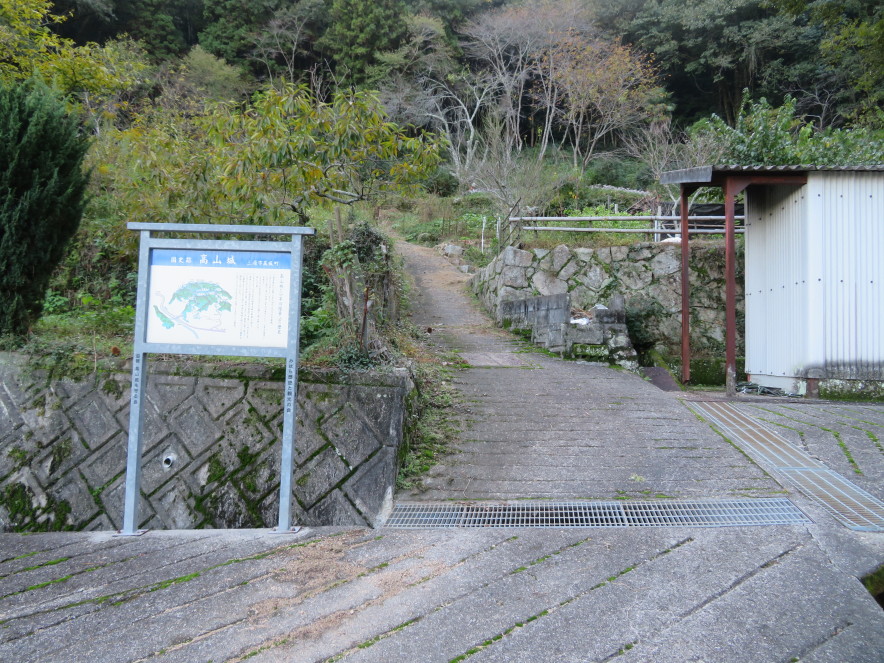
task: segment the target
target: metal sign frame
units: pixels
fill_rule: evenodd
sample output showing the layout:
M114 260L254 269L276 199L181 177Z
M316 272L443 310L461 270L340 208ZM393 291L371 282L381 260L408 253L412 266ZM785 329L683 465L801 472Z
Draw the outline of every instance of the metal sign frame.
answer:
M315 234L315 229L303 227L194 224L128 223L128 229L140 232L139 265L130 404L123 535L138 535L139 508L141 499L141 477L143 409L147 384L147 357L148 353L261 357L279 357L286 359L286 374L283 402L284 408L281 452L278 532L291 531L292 480L297 402L297 382L303 249L303 237ZM152 267L152 252L158 249L175 249L181 251L204 250L208 253L224 253L228 255L288 254L290 258L287 311L287 336L284 346L268 347L255 342L244 345L191 342L166 343L147 340ZM188 233L290 236L290 241L204 240L156 238L152 233Z

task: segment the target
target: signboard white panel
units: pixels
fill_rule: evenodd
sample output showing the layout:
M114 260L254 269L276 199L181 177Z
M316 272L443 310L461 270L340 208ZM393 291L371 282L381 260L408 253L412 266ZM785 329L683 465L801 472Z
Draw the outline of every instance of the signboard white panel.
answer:
M138 535L143 442L142 427L147 379L147 357L149 353L225 355L286 358L286 388L284 393L280 464L279 532L291 531L292 482L296 423L300 296L304 237L316 234L313 228L278 226L242 226L238 225L129 223L127 227L141 233L128 440L123 535ZM287 236L291 241L206 240L158 238L152 233Z
M152 248L150 255L148 304L145 342L184 345L207 345L276 348L287 348L291 281L291 253L226 250Z

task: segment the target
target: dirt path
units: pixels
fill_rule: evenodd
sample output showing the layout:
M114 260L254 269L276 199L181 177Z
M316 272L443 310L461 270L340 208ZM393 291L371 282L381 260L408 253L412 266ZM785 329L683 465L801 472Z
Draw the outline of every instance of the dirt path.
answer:
M512 352L514 339L511 335L497 328L489 317L478 309L469 293L467 284L470 276L459 271L433 249L401 241L396 244L396 249L403 257L408 272L414 280L415 288L412 294L412 320L417 327L428 332L432 341L438 346L463 352L478 351Z

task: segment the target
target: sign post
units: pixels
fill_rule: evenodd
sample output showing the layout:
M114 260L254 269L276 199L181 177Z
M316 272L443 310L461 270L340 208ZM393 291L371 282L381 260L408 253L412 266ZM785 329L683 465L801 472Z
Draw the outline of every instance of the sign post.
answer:
M146 395L148 353L269 357L286 359L278 532L291 530L291 484L294 455L303 245L303 237L315 234L315 229L302 227L129 223L128 229L141 232L128 444L123 535L138 535L141 475L143 405ZM152 233L287 235L291 241L203 240L156 238Z

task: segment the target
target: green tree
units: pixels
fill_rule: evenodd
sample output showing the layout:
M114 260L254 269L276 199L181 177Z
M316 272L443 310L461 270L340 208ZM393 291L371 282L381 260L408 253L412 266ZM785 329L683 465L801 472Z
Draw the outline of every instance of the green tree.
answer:
M208 101L234 101L239 99L248 87L242 71L207 52L201 46L196 45L183 60L179 78L191 89Z
M54 29L58 34L81 45L91 42L103 44L108 40L126 35L141 42L153 60L165 60L178 56L196 43L198 32L203 28L203 0L54 0L52 4L56 13L68 17L66 21Z
M302 223L309 223L308 210L310 206L327 202L347 205L370 198L382 191L400 191L416 185L438 165L440 146L433 136L411 137L407 131L388 121L380 102L371 93L337 91L327 103L319 101L303 87L287 86L279 90L271 89L258 96L250 109L228 107L215 111L210 118L209 137L213 147L213 159L222 172L217 182L224 195L252 217L284 218L286 212L294 212Z
M620 0L605 5L598 10L598 21L601 26L623 36L626 41L654 54L676 103L678 116L696 119L714 109L732 124L739 110L744 88L754 95L765 94L779 103L789 89L809 88L823 72L817 67L806 67L807 62L823 62L819 53L818 34L793 17L779 13L763 0L702 0L688 4L678 0Z
M107 204L106 211L120 226L124 220L149 221L286 224L296 217L299 223L309 223L310 208L321 204L349 204L368 199L383 191L404 191L416 185L437 167L441 145L433 136L415 137L388 120L378 100L367 92L336 92L328 102L321 102L302 87L288 86L263 92L248 106L230 105L220 107L201 117L193 118L190 111L158 110L155 116L138 120L133 127L102 136L93 155L96 181Z
M50 26L58 25L64 18L52 14L50 0L0 0L0 81L22 81L34 77L39 77L64 95L72 106L97 130L105 117L111 117L124 101L123 97L144 82L147 67L144 52L139 44L127 39L112 40L102 45L90 42L78 47L71 40L60 37L50 30Z
M142 94L151 72L147 62L147 56L140 43L126 38L118 38L101 45L92 42L68 49L66 57L55 58L43 68L43 77L66 97L72 107L81 116L83 123L96 133L101 131L102 125L116 117L119 111L128 109L130 101Z
M129 34L143 42L153 60L160 61L179 56L187 49L186 37L176 24L171 5L175 4L167 0L141 0L131 4L132 15L125 24Z
M65 246L76 231L81 219L88 176L81 167L89 141L79 133L76 120L67 113L64 103L42 83L33 81L24 83L0 83L0 266L0 334L23 335L39 315L51 273L63 256Z
M405 4L411 13L436 17L446 22L446 27L450 30L481 8L487 8L502 5L501 1L491 2L487 0L404 0Z
M863 97L861 110L872 110L884 103L884 5L878 0L769 0L771 4L790 16L803 19L822 30L821 52L830 66L845 71L852 85Z
M872 129L867 127L818 129L814 124L798 116L794 99L789 96L781 107L772 107L764 97L757 102L750 102L747 96L740 109L735 125L731 127L716 115L699 123L692 130L692 140L700 142L714 142L722 146L724 162L745 165L797 165L808 164L829 166L850 165L868 165L884 163L884 129Z
M200 45L209 52L224 59L230 64L241 65L247 61L255 47L255 33L270 20L274 12L280 9L283 4L281 0L204 0L204 17L206 24L199 36Z
M336 72L349 83L359 85L365 83L370 68L378 63L378 54L385 51L394 51L400 46L408 31L406 20L407 10L401 0L334 0L330 11L330 25L317 44L318 48L331 56L336 66Z
M48 26L63 22L63 17L51 13L52 5L51 0L0 0L0 79L11 80L24 80L30 78L41 66L50 63L66 50L68 43L52 32Z

